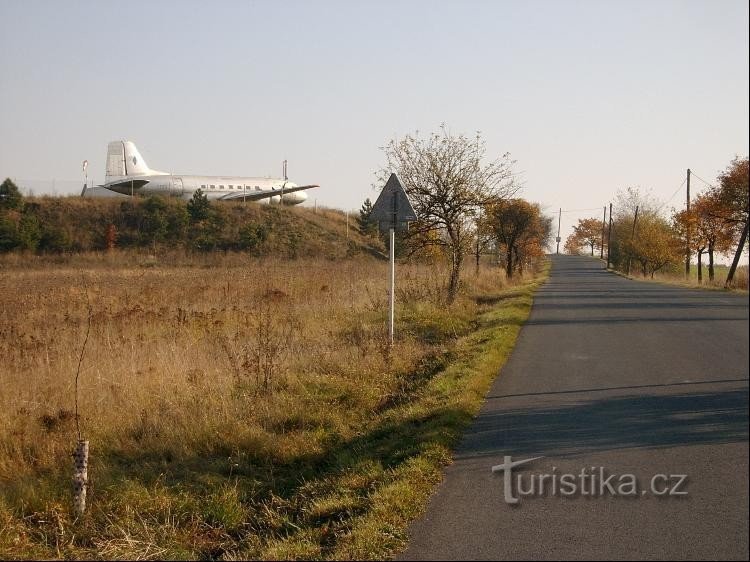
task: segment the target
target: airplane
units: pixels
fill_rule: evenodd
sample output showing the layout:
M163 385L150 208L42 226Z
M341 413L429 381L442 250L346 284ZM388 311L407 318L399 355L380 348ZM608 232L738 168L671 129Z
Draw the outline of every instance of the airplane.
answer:
M304 190L319 187L318 185L297 185L286 178L286 162L284 162L284 178L255 177L178 175L150 169L133 142L125 140L121 140L108 143L105 183L97 186L118 193L132 196L138 194L149 195L156 194L190 199L198 189L211 200L234 201L253 201L266 200L270 203L290 205L300 204L308 198ZM84 185L82 197L87 189Z

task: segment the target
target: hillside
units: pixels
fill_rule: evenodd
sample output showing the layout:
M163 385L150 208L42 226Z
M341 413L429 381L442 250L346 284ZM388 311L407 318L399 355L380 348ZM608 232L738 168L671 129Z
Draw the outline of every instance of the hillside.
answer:
M141 250L151 253L172 252L178 250L199 253L217 250L283 258L320 257L335 259L359 254L382 255L383 248L380 240L360 234L353 217L349 217L349 228L344 212L338 210L297 207L283 207L254 203L232 203L212 202L203 208L191 208L191 202L154 197L117 200L70 197L40 197L25 199L21 208L0 210L0 253L64 254L113 250Z

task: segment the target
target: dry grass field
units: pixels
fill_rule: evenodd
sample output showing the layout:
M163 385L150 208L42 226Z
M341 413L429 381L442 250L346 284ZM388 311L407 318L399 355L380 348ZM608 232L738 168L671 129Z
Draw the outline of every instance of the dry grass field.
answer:
M140 260L92 255L49 263L8 258L0 267L0 558L367 558L389 556L404 546L406 524L421 511L449 456L450 445L475 412L489 384L509 352L530 305L533 282L529 279L509 288L498 268L487 266L477 275L467 270L465 290L450 308L444 303L444 271L432 266L398 266L398 340L391 350L386 339L387 263L373 258L284 260L215 257L185 266L148 257ZM76 443L75 374L89 323L90 331L81 366L78 393L79 422L83 438L90 440L90 483L87 514L77 520L71 506L72 451Z

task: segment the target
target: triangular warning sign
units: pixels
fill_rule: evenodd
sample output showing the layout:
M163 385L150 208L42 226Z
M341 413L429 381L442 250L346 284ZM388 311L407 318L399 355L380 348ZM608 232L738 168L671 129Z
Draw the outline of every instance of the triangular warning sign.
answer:
M404 223L417 220L417 215L407 195L396 174L392 173L387 182L373 206L370 216L370 220L380 223L381 228L400 228Z

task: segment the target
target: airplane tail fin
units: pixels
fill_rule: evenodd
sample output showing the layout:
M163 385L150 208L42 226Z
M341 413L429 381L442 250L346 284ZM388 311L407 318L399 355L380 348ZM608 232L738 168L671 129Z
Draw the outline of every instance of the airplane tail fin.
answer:
M106 168L106 181L116 178L132 176L148 175L152 172L134 144L130 141L112 141L108 145Z

